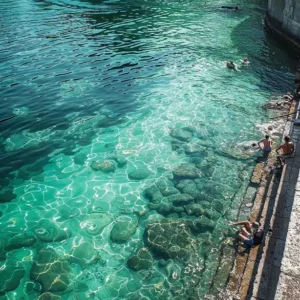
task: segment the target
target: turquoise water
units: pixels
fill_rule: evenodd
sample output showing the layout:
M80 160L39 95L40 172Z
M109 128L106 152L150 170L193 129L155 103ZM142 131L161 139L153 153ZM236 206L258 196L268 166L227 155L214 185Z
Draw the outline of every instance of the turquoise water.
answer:
M205 295L218 298L223 289L231 267L234 249L229 240L228 220L235 220L239 215L257 154L249 152L239 143L260 139L272 114L263 109L262 105L292 88L296 59L264 32L262 23L267 1L238 1L241 8L238 12L224 11L217 8L231 1L204 1L139 1L55 0L43 1L21 0L0 3L0 103L1 119L16 113L18 117L1 124L0 209L0 295L7 299L35 299L47 291L66 299L204 299ZM226 60L236 61L239 71L227 70ZM248 55L250 66L240 66L240 60Z

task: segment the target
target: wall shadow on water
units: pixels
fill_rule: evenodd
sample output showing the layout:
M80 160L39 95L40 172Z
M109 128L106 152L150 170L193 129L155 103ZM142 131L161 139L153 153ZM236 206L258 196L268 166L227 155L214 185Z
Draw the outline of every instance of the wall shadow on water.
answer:
M285 93L290 90L293 90L294 77L296 72L297 62L297 58L296 54L282 44L271 34L268 31L264 26L264 21L261 16L261 12L262 10L266 11L264 6L262 7L253 6L253 11L258 11L250 17L246 19L233 30L232 39L236 46L241 57L248 57L250 61L249 71L253 73L261 79L261 82L258 86L261 90L272 93ZM251 10L251 4L249 8Z

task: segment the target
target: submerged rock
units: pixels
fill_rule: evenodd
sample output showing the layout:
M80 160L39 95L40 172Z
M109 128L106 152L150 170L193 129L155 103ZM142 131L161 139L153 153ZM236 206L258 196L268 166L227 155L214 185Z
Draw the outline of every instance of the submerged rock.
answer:
M168 203L162 203L162 205L161 203L157 209L157 212L163 215L168 215L174 212L174 206L173 208L172 204Z
M151 175L151 171L146 167L143 167L136 169L128 174L129 179L134 180L141 180L146 178Z
M78 165L83 165L86 160L87 159L86 154L82 153L77 153L76 155L75 153L74 159L74 163Z
M0 194L0 203L12 202L11 201L16 198L16 196L13 192L12 190L9 190L5 191L6 192Z
M42 219L35 228L34 231L39 240L43 241L44 242L59 242L66 239L70 237L70 233L64 230L59 227L53 222L47 219Z
M5 293L16 289L19 285L21 280L25 275L25 270L23 266L16 261L11 259L8 259L4 264L0 264L0 296L2 294L1 293Z
M35 243L37 239L33 235L25 234L20 234L13 236L8 242L5 248L6 251L8 251L25 247L30 247Z
M173 172L175 178L180 179L194 179L200 177L200 171L196 168L194 164L184 163L186 164L182 164L176 168L175 169Z
M104 160L102 161L96 161L92 162L91 167L94 171L101 171L105 173L115 172L114 171L116 170L116 166L114 161L110 160Z
M87 233L91 235L98 235L101 231L104 228L112 221L112 217L106 214L95 213L93 214L88 214L87 217L86 221L85 221L80 224L81 228L84 228Z
M127 163L127 158L124 156L120 154L115 154L111 156L108 158L113 160L118 164L116 165L120 168L124 167Z
M128 267L136 271L142 270L143 269L147 269L151 268L154 262L154 261L151 254L148 250L147 248L141 248L136 255L131 256L128 260L127 263Z
M95 250L93 246L90 242L85 241L83 242L82 242L78 245L74 245L71 253L72 261L79 264L83 266L85 265L94 263L98 258L98 254L96 250Z
M204 216L202 216L197 219L192 221L193 220L188 220L188 224L189 226L194 232L201 233L208 231L212 231L214 229L215 225L215 223L210 219Z
M32 267L30 273L30 278L38 282L42 285L42 292L58 292L63 291L67 289L70 283L69 279L69 275L70 269L67 262L60 259L56 253L54 249L50 248L39 250Z
M112 229L110 236L111 240L114 242L119 243L123 243L127 241L136 231L137 227L137 222L131 219L132 220L125 221L121 220L116 222Z
M178 139L178 140L187 142L188 141L193 137L193 135L190 131L185 129L182 129L178 128L180 129L175 129L171 130L170 135L174 138Z
M169 196L173 194L179 193L179 192L174 186L173 182L167 179L161 179L156 182L156 185L164 197L165 196Z
M192 236L187 225L180 219L175 220L171 219L167 219L148 224L146 228L145 233L146 243L153 252L158 254L165 258L170 258L174 259L185 260L189 258L194 252L197 247L195 239Z
M186 205L193 201L194 200L193 197L188 194L176 194L168 197L168 200L175 206L181 206Z
M39 296L38 300L60 300L61 298L61 297L48 292L46 292Z

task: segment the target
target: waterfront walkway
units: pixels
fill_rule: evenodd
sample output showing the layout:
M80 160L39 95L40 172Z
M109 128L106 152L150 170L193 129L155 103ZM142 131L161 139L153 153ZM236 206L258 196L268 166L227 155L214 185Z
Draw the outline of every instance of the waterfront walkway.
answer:
M280 181L277 189L269 189L268 195L271 201L274 200L273 205L269 205L269 212L266 216L266 221L265 228L267 234L262 252L259 257L256 276L248 291L247 299L272 300L274 299L279 300L283 299L293 300L300 299L300 255L299 251L300 243L300 180L299 172L300 168L300 126L296 124L299 117L297 113L296 121L288 121L284 134L290 134L295 144L295 152L293 157L286 160L286 164L283 168Z
M230 275L227 287L229 296L223 299L280 300L300 300L300 255L299 251L300 243L300 178L299 174L300 166L300 125L296 124L300 118L298 113L295 119L288 117L283 135L290 135L295 145L295 151L292 157L286 160L286 165L281 169L274 168L274 162L276 159L276 154L274 150L269 158L267 163L258 163L254 170L248 190L255 190L255 198L250 215L250 220L255 221L260 221L265 231L265 239L262 245L251 249L251 251L245 251L244 247L240 245L237 250L235 263L232 271ZM289 113L296 112L296 103L293 103ZM251 201L247 195L251 193L246 192L245 202ZM241 215L238 220L245 219L245 216Z

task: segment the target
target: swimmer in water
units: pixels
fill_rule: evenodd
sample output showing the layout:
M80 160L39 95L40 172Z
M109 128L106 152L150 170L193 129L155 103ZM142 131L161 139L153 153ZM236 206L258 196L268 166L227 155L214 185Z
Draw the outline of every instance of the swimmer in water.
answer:
M235 69L236 71L236 67L234 63L232 62L234 61L228 61L226 64L227 68L231 69Z
M272 146L273 142L269 135L265 135L265 138L259 141L258 143L259 147L263 150L264 155L268 156L268 155L271 151L272 150ZM261 144L263 144L263 147L261 147Z
M241 63L244 65L246 65L250 64L250 62L248 58L247 57L242 60L241 59Z

